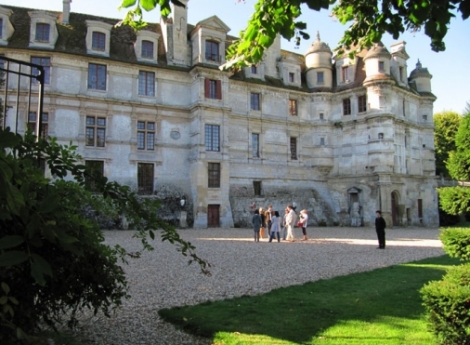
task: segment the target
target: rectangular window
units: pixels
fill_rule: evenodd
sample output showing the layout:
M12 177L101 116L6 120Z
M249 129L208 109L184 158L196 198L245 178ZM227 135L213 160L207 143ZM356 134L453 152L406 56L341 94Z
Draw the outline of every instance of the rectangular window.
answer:
M378 133L378 139L380 140L384 139L384 133Z
M253 185L254 193L255 196L260 196L262 192L262 181L253 181Z
M206 41L205 46L205 54L206 60L219 62L220 61L219 50L219 43L214 41Z
M86 160L85 163L86 170L85 181L85 189L86 189L92 192L99 192L97 181L104 176L104 161L100 161Z
M319 118L320 120L324 120L324 113L320 113L319 116Z
M142 40L141 51L141 57L153 59L154 57L154 43L150 41L146 40Z
M291 137L290 140L290 147L291 159L293 160L297 160L297 138L293 137Z
M344 66L341 68L342 82L345 83L349 82L349 66Z
M258 93L250 93L250 109L253 110L261 110L260 99L260 94Z
M320 139L320 146L325 146L325 139L326 138L322 137Z
M92 34L92 49L94 50L105 51L106 43L106 36L104 33L95 31Z
M259 158L259 134L255 133L252 133L252 156L256 158Z
M399 81L402 81L403 83L404 79L404 68L400 66L399 69Z
M150 163L138 163L138 194L143 194L148 195L153 194L154 188L154 165Z
M251 74L255 74L259 73L257 71L257 66L253 65L251 67Z
M37 41L44 42L49 42L50 32L50 25L45 23L37 23L36 26L35 40Z
M295 74L291 72L289 74L289 82L293 83L295 80Z
M86 116L86 146L90 146L103 147L105 146L106 122L106 118L101 117Z
M297 100L293 99L289 99L289 111L290 115L294 116L297 115Z
M208 187L211 188L220 188L220 163L208 163Z
M379 72L385 72L385 68L384 61L380 61L379 60L378 65Z
M343 115L351 115L351 102L349 98L345 99L343 99Z
M140 150L154 150L155 142L155 122L137 121L137 148Z
M88 73L88 89L102 90L106 90L106 79L107 69L106 65L96 64L91 63L89 64Z
M3 18L0 18L0 37L3 37Z
M221 93L222 93L221 86L221 81L219 80L214 80L207 78L205 80L205 96L206 98L215 99L220 99L222 98Z
M34 136L36 133L36 127L37 113L35 112L30 112L28 116L28 122L27 126L29 130L33 132ZM41 136L43 138L47 138L48 136L48 113L42 113Z
M423 121L427 121L427 115L422 115Z
M324 82L324 72L317 72L317 84L323 84Z
M38 65L43 66L44 72L44 83L46 84L50 84L50 70L51 66L49 57L31 57L31 63ZM33 67L32 66L31 73L35 76L39 75L39 72L37 68ZM33 78L32 79L33 84L34 83L38 83L37 79Z
M206 124L205 127L205 143L206 151L220 151L220 128L218 125L214 125Z
M138 93L140 95L145 96L149 96L154 97L155 95L155 72L139 71Z
M358 97L358 112L366 112L367 108L366 97L365 95L362 95Z
M423 217L423 201L422 199L418 199L417 201L418 205L418 216L420 219L420 221Z

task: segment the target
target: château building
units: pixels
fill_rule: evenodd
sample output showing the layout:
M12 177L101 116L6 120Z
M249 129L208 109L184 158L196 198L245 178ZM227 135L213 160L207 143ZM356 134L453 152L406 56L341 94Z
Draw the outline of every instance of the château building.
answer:
M329 46L318 35L304 55L281 50L279 37L258 64L235 72L218 69L225 61L225 51L235 37L228 35L230 28L215 15L194 24L187 24L187 8L174 7L170 17L136 32L125 26L114 26L119 20L71 12L71 0L64 0L63 12L58 12L8 6L0 6L0 54L4 57L44 66L45 74L42 134L57 138L60 143L74 143L87 166L122 184L128 185L138 193L163 199L163 206L185 197L188 225L195 228L249 226L253 208L271 204L282 213L287 203L309 211L311 224L358 226L373 224L376 210L381 209L388 224L438 226L438 219L433 132L433 103L436 99L431 90L431 74L418 62L411 72L404 42L398 42L387 48L379 44L350 58L348 54L335 56ZM37 121L37 113L31 110L38 101L38 82L31 82L32 96L29 104L26 100L30 82L19 83L27 77L10 76L8 80L4 124L22 134ZM0 68L13 70L16 66L5 59ZM174 210L173 215L177 220L179 210Z

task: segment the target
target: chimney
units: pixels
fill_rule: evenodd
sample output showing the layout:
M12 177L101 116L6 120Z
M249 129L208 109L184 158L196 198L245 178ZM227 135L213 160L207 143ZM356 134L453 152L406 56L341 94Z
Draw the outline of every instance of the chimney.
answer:
M72 0L63 0L63 7L62 22L63 24L67 24L69 23L70 9L70 2L71 4Z

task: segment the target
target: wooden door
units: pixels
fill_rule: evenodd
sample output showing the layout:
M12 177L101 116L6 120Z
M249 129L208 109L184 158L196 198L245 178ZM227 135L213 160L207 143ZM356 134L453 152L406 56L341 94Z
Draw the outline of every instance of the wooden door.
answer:
M208 205L208 217L207 226L210 227L219 227L220 225L220 214L219 216L220 205Z

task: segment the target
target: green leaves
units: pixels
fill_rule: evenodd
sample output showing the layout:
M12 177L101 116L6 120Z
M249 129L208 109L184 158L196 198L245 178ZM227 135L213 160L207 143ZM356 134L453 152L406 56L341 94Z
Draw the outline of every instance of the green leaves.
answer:
M24 243L24 241L23 237L16 235L9 235L11 236L6 236L2 238L0 238L0 250L5 249L13 248L23 243Z
M1 254L0 255L0 267L9 267L11 266L20 264L26 261L29 257L25 252L21 251L8 251Z

